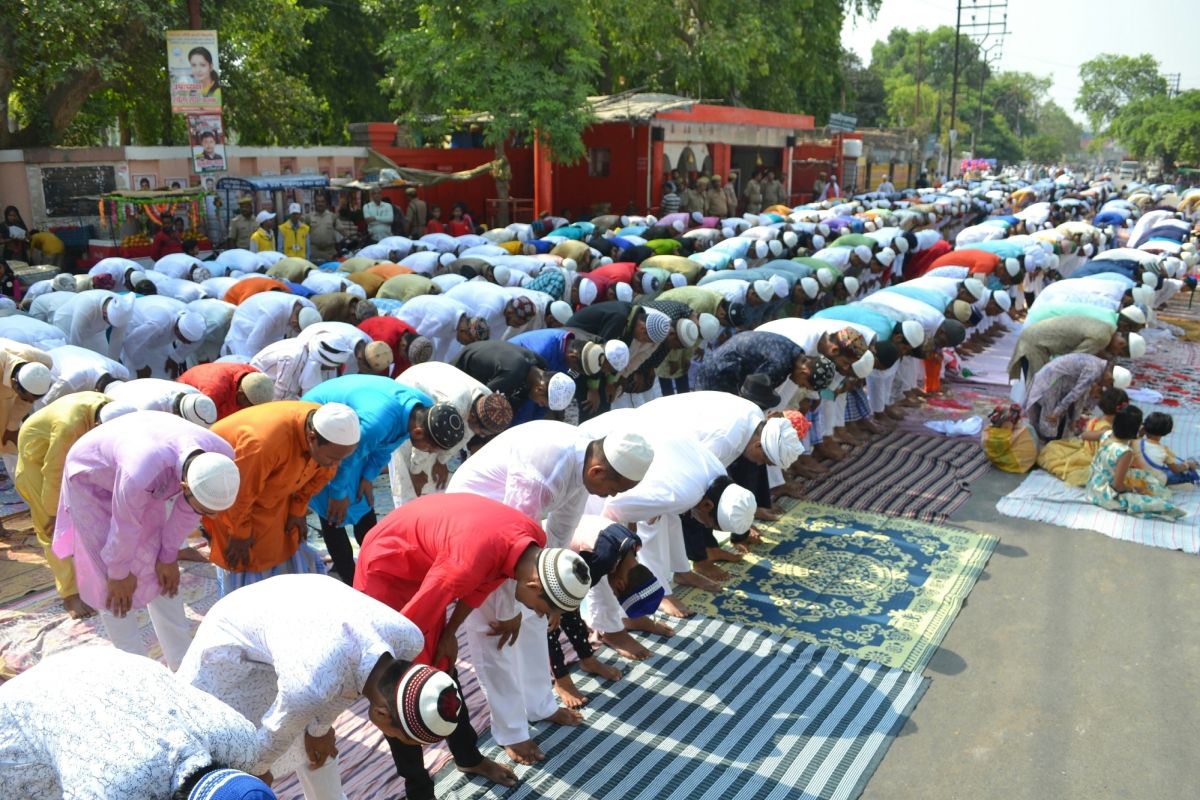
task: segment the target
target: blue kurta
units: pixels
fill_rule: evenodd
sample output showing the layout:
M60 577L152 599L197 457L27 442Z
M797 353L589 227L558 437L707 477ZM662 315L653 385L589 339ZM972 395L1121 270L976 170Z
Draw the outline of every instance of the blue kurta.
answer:
M947 306L953 298L940 291L901 283L880 291L888 292L914 299L940 311L944 312Z
M569 372L566 357L566 342L574 336L570 331L562 329L537 329L520 334L510 339L510 343L531 351L540 356L546 363L550 370L560 372Z
M304 395L303 400L322 404L333 402L343 403L355 410L360 422L360 441L354 452L342 461L335 476L310 502L310 508L322 518L326 519L329 500L349 497L351 501L346 516L346 523L355 524L372 509L364 497L359 497L359 486L362 480L373 481L387 465L394 451L409 438L408 421L413 409L419 406L432 407L433 401L428 395L383 376L357 374L338 377L324 382Z
M896 324L892 319L861 304L851 304L835 306L819 311L812 315L812 319L827 319L855 323L869 328L876 333L877 337L880 341L890 339L895 329Z

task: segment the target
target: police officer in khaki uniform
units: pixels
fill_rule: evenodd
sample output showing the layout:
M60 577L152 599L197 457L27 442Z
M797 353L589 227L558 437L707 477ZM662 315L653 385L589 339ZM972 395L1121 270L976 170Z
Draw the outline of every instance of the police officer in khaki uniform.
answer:
M252 201L251 197L242 197L238 200L239 214L230 221L228 236L228 245L233 248L250 249L250 240L252 235L257 228L258 224L253 214Z

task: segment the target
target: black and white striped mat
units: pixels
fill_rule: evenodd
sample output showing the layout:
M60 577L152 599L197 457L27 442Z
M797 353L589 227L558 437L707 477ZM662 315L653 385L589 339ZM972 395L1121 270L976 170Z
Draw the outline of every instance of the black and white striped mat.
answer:
M675 637L646 641L655 654L646 661L629 667L621 681L601 687L593 678L575 680L591 697L581 728L536 725L534 737L549 758L537 767L516 767L521 782L513 789L491 786L448 767L436 785L439 800L478 798L612 798L657 800L815 798L855 799L926 687L920 675L867 662L840 653L735 624L699 617L678 624ZM507 756L488 737L480 741L485 753L507 764Z

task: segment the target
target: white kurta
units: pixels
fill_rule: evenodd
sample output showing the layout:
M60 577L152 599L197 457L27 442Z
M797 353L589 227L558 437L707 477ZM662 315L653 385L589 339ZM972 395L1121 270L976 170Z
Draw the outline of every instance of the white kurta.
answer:
M457 341L457 324L463 316L473 316L471 309L462 303L442 295L422 295L406 301L394 315L417 330L419 334L428 338L434 343L434 350L431 360L449 362L463 346Z
M188 303L188 309L202 314L206 322L206 332L204 337L192 353L189 362L189 366L214 361L220 357L222 348L231 324L232 318L237 306L218 299L207 298Z
M173 298L161 296L148 296L135 298L133 313L125 335L121 361L135 374L140 370L148 367L151 371L151 377L167 378L166 364L169 359L179 365L184 365L193 352L199 347L200 342L186 342L179 338L175 328L180 316L188 309L188 305Z
M417 657L425 644L420 630L397 611L325 574L280 575L243 588L220 599L205 616L179 670L179 679L224 701L257 726L259 757L252 771L257 775L269 771L277 778L306 766L304 734L319 736L327 734L337 717L359 698L367 679L381 656L387 654L404 661Z
M187 280L191 280L191 270L198 266L206 266L198 259L183 252L167 254L154 263L154 271L168 277Z
M152 410L175 414L175 403L178 397L185 394L200 394L199 390L192 386L174 381L156 378L144 378L120 382L115 382L106 387L105 393L114 399L140 410Z
M77 293L68 291L64 292L52 291L37 296L28 306L28 312L31 317L52 324L59 308L72 301Z
M294 335L291 323L291 316L296 304L314 307L310 301L283 292L261 292L248 298L236 307L226 337L223 354L241 355L251 357L268 345Z
M726 467L738 458L750 442L754 433L765 418L763 411L753 402L726 392L712 391L696 391L659 397L639 407L637 418L640 430L651 431L669 429L673 434L688 437L706 449Z
M154 284L159 296L164 296L176 299L186 303L208 297L207 293L201 285L191 281L164 275L152 270L145 273L147 280Z
M307 274L302 282L304 287L318 294L337 292L346 292L362 299L366 299L366 293L363 287L349 280L344 273L325 272L318 270L312 270Z
M918 300L886 290L882 290L860 301L866 306L896 321L915 320L921 324L927 338L934 337L946 318L944 313Z
M123 347L124 327L110 326L103 316L103 303L118 296L111 291L94 289L72 295L72 299L58 308L52 322L67 334L67 343L84 347L113 358L119 358Z
M322 382L337 376L336 368L323 365L311 353L314 347L319 346L319 339L306 342L296 339L286 339L267 346L252 357L249 363L272 379L276 400L298 400L302 395Z
M76 392L97 390L97 383L104 375L110 375L120 381L127 381L131 376L129 370L122 364L85 348L71 345L64 345L48 351L54 361L51 369L52 383L47 393L35 403L35 408L42 408L60 397Z
M66 335L62 330L50 323L22 314L15 314L5 317L0 317L0 338L5 338L20 342L42 350L49 350L66 344Z
M77 647L51 656L0 686L0 785L6 798L70 798L74 800L140 800L170 797L193 772L214 763L252 772L258 759L255 727L235 710L206 693L186 684L157 662L102 645Z

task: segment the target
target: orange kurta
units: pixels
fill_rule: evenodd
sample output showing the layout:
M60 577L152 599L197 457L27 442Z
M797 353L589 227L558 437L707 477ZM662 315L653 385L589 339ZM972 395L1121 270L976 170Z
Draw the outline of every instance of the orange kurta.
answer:
M224 555L225 547L231 538L253 537L254 541L245 571L256 572L269 570L291 558L300 545L294 534L284 532L287 517L305 517L310 498L329 482L336 473L336 467L321 468L309 455L305 435L305 424L309 414L319 408L319 404L299 401L279 401L243 409L215 423L210 429L233 446L241 478L238 498L231 508L215 517L204 517L204 526L212 538L211 562L228 570Z
M234 305L239 305L252 295L267 291L279 291L287 293L291 293L287 284L271 278L263 277L254 277L241 280L231 286L222 299Z
M971 274L992 274L1003 260L996 254L983 250L967 248L952 251L938 258L930 264L929 269L947 266L967 267Z
M407 274L414 274L414 270L410 268L388 262L383 262L365 270L366 273L380 276L386 280L398 275Z

